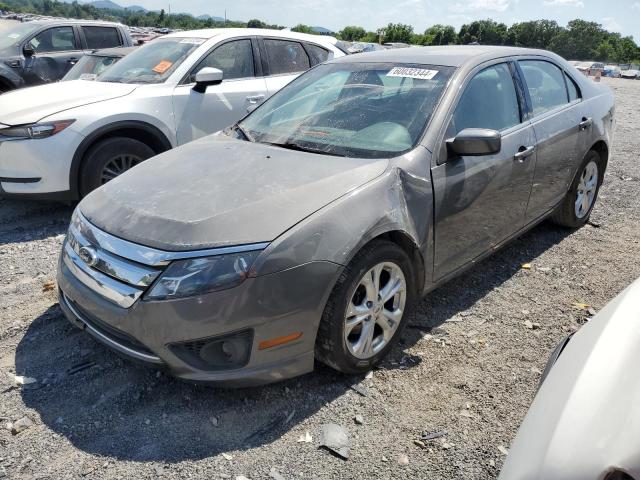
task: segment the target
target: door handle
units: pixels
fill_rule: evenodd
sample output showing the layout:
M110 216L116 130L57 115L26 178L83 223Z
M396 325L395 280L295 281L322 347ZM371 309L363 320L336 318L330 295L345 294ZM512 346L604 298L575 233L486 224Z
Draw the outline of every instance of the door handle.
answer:
M523 162L530 156L535 152L535 146L530 146L526 147L522 146L524 147L520 147L519 151L513 156L516 161Z
M77 63L78 59L79 58L72 57L74 58L69 58L67 61L69 64L74 65Z
M579 124L579 131L583 131L592 126L593 122L592 118L583 117L581 122Z
M265 95L264 94L260 94L260 95L251 96L247 96L246 98L247 102L251 105L256 105L260 103L265 99Z

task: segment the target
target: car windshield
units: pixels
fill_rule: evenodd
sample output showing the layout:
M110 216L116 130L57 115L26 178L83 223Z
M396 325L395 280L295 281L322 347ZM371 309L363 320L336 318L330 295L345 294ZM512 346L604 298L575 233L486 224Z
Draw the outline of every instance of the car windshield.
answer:
M123 57L117 56L85 55L77 63L63 78L62 81L76 80L80 79L93 81L108 68L117 62Z
M10 47L14 45L26 36L35 31L39 26L34 24L30 24L20 24L3 32L0 33L0 50Z
M195 38L181 38L173 37L157 39L141 47L125 57L114 66L98 76L97 81L119 83L134 83L155 84L164 82L189 55L205 41L203 39Z
M341 156L365 158L383 158L395 156L415 148L454 69L450 67L423 65L398 65L390 63L330 63L318 66L300 77L272 97L259 108L238 124L238 129L248 140L277 145L287 148Z

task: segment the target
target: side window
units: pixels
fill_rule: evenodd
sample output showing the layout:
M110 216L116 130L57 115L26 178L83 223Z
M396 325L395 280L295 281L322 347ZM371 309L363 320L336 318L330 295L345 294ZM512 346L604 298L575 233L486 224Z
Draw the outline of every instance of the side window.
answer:
M467 86L457 106L448 132L454 136L465 128L483 128L501 131L507 129L520 123L520 114L516 91L512 76L508 64L499 64L487 68L476 74Z
M581 95L577 86L573 79L568 75L565 73L566 82L568 90L569 102L572 102L581 98Z
M310 64L309 59L301 44L297 42L283 40L265 39L264 42L271 75L290 73L302 72L310 68Z
M77 50L76 40L73 28L68 26L66 27L56 27L48 29L40 33L30 40L29 44L32 46L37 53L48 52L57 52Z
M98 49L122 46L122 42L117 29L112 27L104 27L86 26L81 28L84 33L88 49Z
M553 109L569 102L562 71L556 66L549 62L538 60L528 60L519 62L523 72L531 100L534 116Z
M318 64L322 63L328 60L330 55L328 51L318 46L311 44L305 44L305 46L310 58L310 63L312 67Z
M252 77L255 76L253 51L250 39L242 39L228 42L216 48L203 59L195 68L192 72L189 79L190 83L195 82L195 75L203 68L210 67L220 69L223 73L223 80Z

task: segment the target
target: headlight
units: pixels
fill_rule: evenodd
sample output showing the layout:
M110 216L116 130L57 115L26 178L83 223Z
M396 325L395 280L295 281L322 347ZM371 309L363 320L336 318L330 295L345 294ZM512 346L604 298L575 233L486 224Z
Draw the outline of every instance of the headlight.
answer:
M231 288L240 285L246 278L253 263L261 251L253 251L234 254L183 260L172 262L157 280L146 295L145 299L154 300L159 300L188 297Z
M62 131L75 122L75 120L66 120L62 121L39 123L0 129L0 141L7 140L36 139L48 138Z

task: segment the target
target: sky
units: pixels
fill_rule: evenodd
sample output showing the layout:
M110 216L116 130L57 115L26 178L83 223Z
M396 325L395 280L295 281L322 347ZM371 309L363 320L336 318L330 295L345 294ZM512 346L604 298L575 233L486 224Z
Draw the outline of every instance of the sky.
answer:
M171 12L187 12L197 15L206 14L223 17L226 9L227 18L244 21L255 18L271 23L287 26L293 26L300 23L328 28L336 32L346 25L359 25L369 30L374 30L391 22L411 24L419 34L429 26L438 23L450 24L458 28L463 24L478 19L490 18L509 25L516 22L538 19L552 19L563 25L575 18L596 21L609 30L633 36L636 42L640 42L640 0L444 0L242 0L226 1L214 0L115 0L123 6L138 5L154 10L171 8Z

